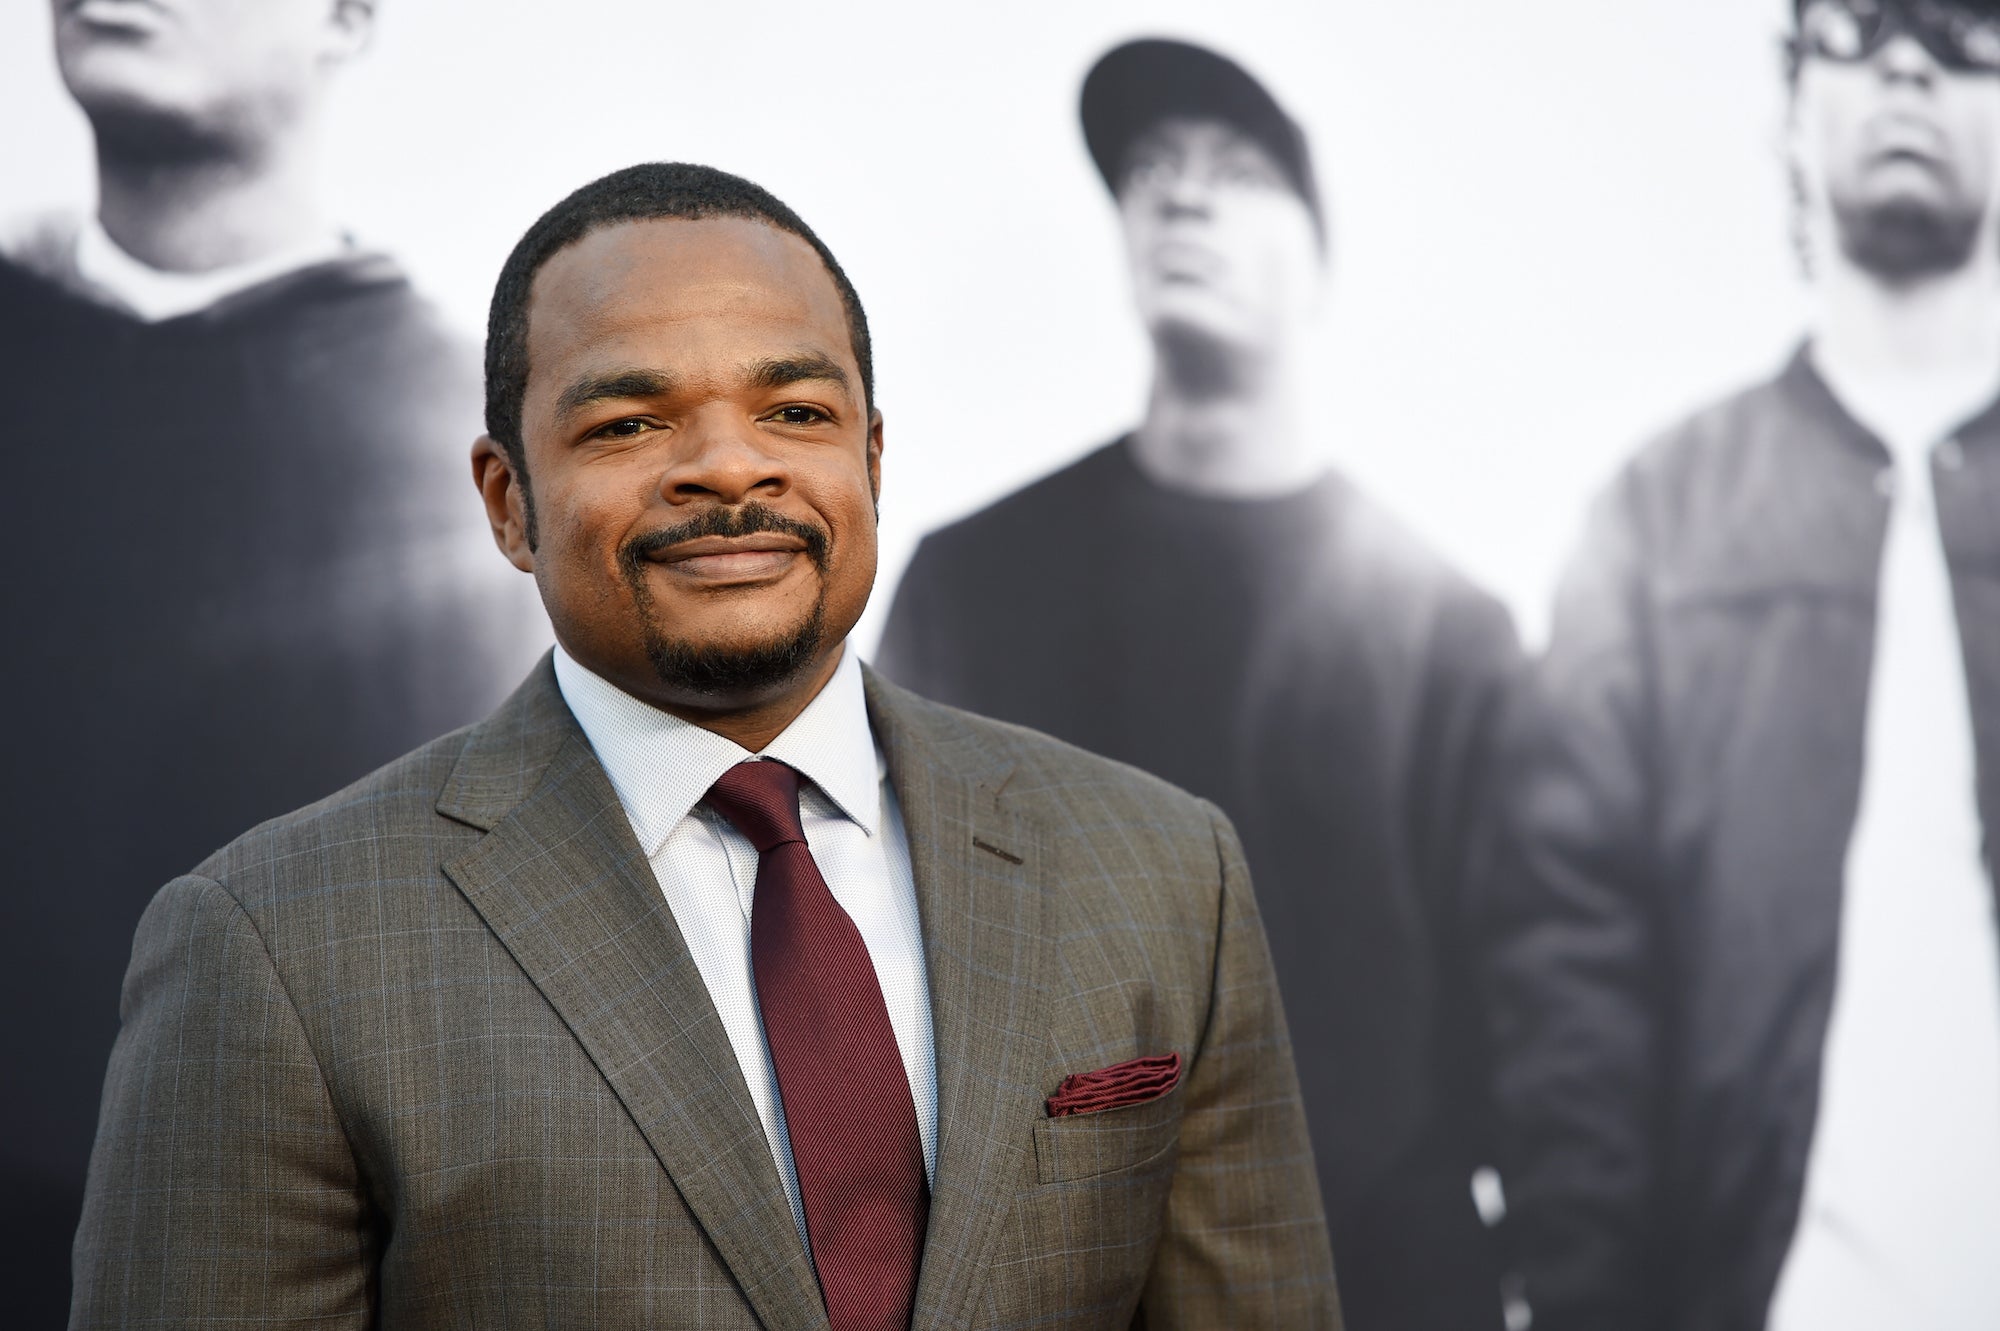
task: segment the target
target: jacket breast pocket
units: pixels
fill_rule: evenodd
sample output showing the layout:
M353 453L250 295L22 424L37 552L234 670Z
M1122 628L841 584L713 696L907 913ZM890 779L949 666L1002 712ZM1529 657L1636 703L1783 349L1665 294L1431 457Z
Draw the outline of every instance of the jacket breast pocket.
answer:
M1136 1105L1062 1117L1045 1118L1034 1125L1034 1143L1040 1181L1045 1184L1090 1179L1108 1175L1143 1172L1171 1164L1178 1141L1182 1110L1182 1087L1177 1085L1168 1093Z

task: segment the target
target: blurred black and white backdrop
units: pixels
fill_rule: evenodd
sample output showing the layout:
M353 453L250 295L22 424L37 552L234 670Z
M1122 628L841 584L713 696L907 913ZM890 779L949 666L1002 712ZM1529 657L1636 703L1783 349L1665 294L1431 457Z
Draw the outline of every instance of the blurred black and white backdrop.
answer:
M480 427L477 344L498 263L539 211L594 175L640 160L700 160L751 177L795 207L838 254L870 311L886 432L880 576L856 645L907 683L1105 748L1215 797L1244 828L1290 1011L1352 1325L1363 1331L1440 1326L1829 1326L1827 1306L1942 1329L2000 1324L1993 1278L1863 1230L1853 1252L1825 1254L1869 1188L1810 1147L1821 1100L1841 1103L1846 1144L1946 1133L1946 1160L1973 1160L1973 1186L1894 1201L1939 1229L1996 1218L2000 1117L1940 1125L1855 1102L1838 1077L1889 1066L1865 1039L1823 1047L1864 1020L1926 1023L1922 998L1884 1017L1833 979L1870 973L1839 930L1856 826L1887 870L1977 884L1925 926L1979 940L1941 1004L1993 1000L1993 904L1971 774L2000 755L2000 642L2000 429L1977 418L1996 383L1947 363L2000 354L1994 215L2000 208L2000 41L1985 0L1823 0L1793 85L1791 0L1235 3L657 5L636 0L56 0L0 6L0 434L8 459L8 824L17 867L0 899L0 1171L8 1297L31 1325L55 1324L127 944L150 892L225 839L487 710L547 642L530 587L489 547L465 457ZM1078 93L1103 53L1145 35L1193 43L1240 63L1297 124L1316 173L1326 271L1287 348L1286 426L1300 482L1209 497L1111 449L1075 501L1024 527L982 519L931 545L897 598L920 541L1109 446L1147 419L1162 340L1136 308L1129 228L1084 144ZM1913 749L1898 779L1972 820L1904 827L1862 774L1882 719L1869 686L1883 513L1917 492L1897 464L1937 443L1931 553L1942 525L1965 660L1939 677L1958 741ZM1978 253L1885 275L1834 222L1842 125L1889 125L1897 171L1969 202ZM1020 612L1072 654L1009 665L1015 644L963 638L950 611L1028 578ZM1322 881L1272 827L1286 802L1329 838ZM1824 377L1794 353L1829 318L1863 328ZM1910 1084L1986 1106L1995 1047L1956 1082ZM1809 472L1815 447L1843 455L1876 509ZM1892 849L1971 834L1945 868ZM202 201L215 183L261 200L239 221ZM1032 683L1020 698L965 682L982 664ZM2000 1022L1952 1011L1936 1027L1978 1043ZM1121 580L1087 591L1122 521ZM1097 692L1131 671L1117 726ZM1922 929L1886 986L1926 965Z

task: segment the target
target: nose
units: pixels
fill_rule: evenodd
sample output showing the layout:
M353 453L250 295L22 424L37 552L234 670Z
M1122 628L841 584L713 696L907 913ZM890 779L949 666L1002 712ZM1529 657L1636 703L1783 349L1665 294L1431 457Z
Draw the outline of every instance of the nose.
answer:
M1189 170L1181 169L1169 173L1162 182L1159 194L1159 210L1162 216L1205 216L1210 212L1211 201L1208 183Z
M1906 32L1895 32L1871 58L1874 68L1885 83L1908 83L1927 88L1933 85L1942 71L1936 59L1917 39Z
M695 413L687 419L674 443L659 479L661 497L676 505L706 500L732 506L753 498L768 499L783 495L790 487L789 471L780 456L758 432L754 423L727 409L719 407Z

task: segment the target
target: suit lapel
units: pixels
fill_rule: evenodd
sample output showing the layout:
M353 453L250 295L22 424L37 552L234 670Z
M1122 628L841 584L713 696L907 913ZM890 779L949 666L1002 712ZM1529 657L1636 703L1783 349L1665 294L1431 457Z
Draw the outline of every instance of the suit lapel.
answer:
M1043 839L1034 825L1009 810L1001 798L1012 768L967 732L938 719L947 716L869 674L867 680L871 719L884 750L909 839L932 999L938 1092L938 1163L914 1319L917 1326L966 1324L986 1274L985 1254L1029 1161L1034 1120L1041 1115L1044 1032L1042 1028Z
M766 1327L825 1327L822 1299L733 1050L684 940L604 773L564 704L547 662L500 713L475 731L439 804L440 812L489 831L473 850L444 868L580 1042L627 1110Z

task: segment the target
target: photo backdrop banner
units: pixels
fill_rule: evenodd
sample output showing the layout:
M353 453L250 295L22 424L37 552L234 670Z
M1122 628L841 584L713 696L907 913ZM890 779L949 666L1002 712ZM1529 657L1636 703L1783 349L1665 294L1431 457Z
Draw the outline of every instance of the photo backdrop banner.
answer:
M895 679L1142 764L1217 800L1245 835L1290 1013L1351 1322L1360 1329L1523 1322L1528 1308L1603 1310L1678 1281L1730 1285L1761 1318L1820 1186L1804 1183L1848 842L1859 815L1874 563L1859 559L1842 638L1785 640L1817 712L1791 718L1785 688L1731 690L1762 658L1701 647L1717 621L1618 602L1656 572L1632 535L1658 516L1625 468L1643 444L1746 386L1774 381L1770 434L1880 448L1792 357L1818 309L1788 132L1787 2L1482 5L1026 3L984 11L779 3L745 11L583 0L560 5L383 0L342 46L310 49L292 99L225 0L57 0L0 11L0 434L15 455L12 683L24 721L8 774L24 854L0 969L19 1093L5 1117L9 1275L47 1320L67 1303L66 1262L132 928L152 891L249 824L324 794L437 732L479 718L549 642L530 583L490 547L467 456L482 426L478 350L498 265L532 219L577 184L638 160L702 161L754 179L798 210L837 254L868 307L886 435L878 588L853 642ZM1139 36L1185 41L1239 63L1298 127L1315 170L1328 262L1298 346L1288 427L1324 479L1277 509L1183 501L1125 444L1163 373L1128 226L1085 146L1078 94L1104 53ZM192 99L174 69L253 88L218 123L290 122L286 199L325 246L223 290L155 280L106 238L119 206L85 107L121 153L169 152L101 108L122 78ZM1662 1044L1700 1016L1694 976L1728 988L1770 947L1792 948L1814 998L1759 1030L1769 1049L1797 1045L1794 1086L1731 1086L1725 1109L1775 1119L1772 1173L1668 1204L1649 1182L1605 1213L1564 1182L1721 1147L1696 1124L1666 1142L1621 1119L1620 1095L1695 1096L1709 1051ZM1798 812L1791 922L1759 893L1764 860L1718 866L1716 802L1830 769L1830 794ZM1737 956L1667 926L1610 986L1568 985L1580 955L1681 899L1723 891ZM1708 1224L1753 1256L1747 1273L1701 1251L1615 1252L1624 1225ZM1808 552L1815 512L1788 480L1747 523ZM1630 687L1595 672L1605 641L1641 622L1665 635ZM1548 1048L1603 1054L1572 1069L1593 1112L1549 1115ZM1950 721L1962 768L1914 759L1917 788L1967 802L1972 728ZM1746 774L1729 746L1679 736L1736 731L1793 760ZM1982 721L1985 623L1960 604L1973 712ZM1719 508L1682 534L1754 562ZM202 219L163 208L160 244L203 253ZM116 35L57 60L58 36L85 11ZM1040 508L991 506L1059 471L1069 489ZM1971 932L1992 942L1990 889L1976 856L1960 856L1981 890ZM1774 603L1763 584L1716 611L1755 619ZM1757 471L1705 481L1762 496ZM1832 760L1799 746L1833 726ZM1931 81L1991 76L1932 65Z

